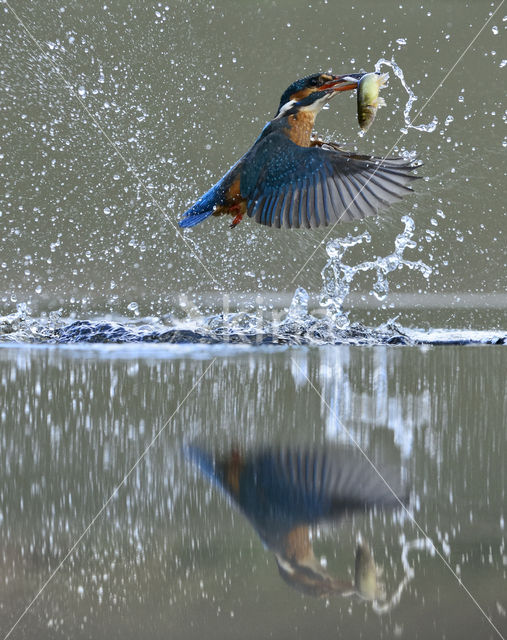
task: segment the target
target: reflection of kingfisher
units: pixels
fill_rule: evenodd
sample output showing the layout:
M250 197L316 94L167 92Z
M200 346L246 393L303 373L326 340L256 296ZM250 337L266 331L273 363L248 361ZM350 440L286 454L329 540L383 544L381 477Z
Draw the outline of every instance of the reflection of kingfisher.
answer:
M274 553L281 577L291 586L310 595L321 596L332 594L348 595L355 593L366 599L378 599L381 590L377 582L377 568L366 545L361 543L356 552L355 582L340 580L327 573L314 555L310 527L319 523L335 521L354 512L374 508L393 508L401 504L385 483L367 462L347 449L340 449L321 451L290 449L269 449L243 456L236 450L228 456L217 459L199 447L191 446L187 451L189 457L230 496L249 520L268 549ZM389 484L400 499L406 501L406 492L396 475L391 472L387 476Z
M233 215L232 227L237 226L245 213L257 222L268 226L292 228L314 228L339 222L357 220L377 214L379 210L404 196L410 190L409 183L417 177L411 173L415 166L403 158L382 159L343 151L335 144L312 139L311 134L316 115L337 92L355 89L363 74L335 76L327 74L315 74L296 81L283 93L276 117L267 124L250 150L205 194L187 211L179 222L181 227L192 227L212 215Z

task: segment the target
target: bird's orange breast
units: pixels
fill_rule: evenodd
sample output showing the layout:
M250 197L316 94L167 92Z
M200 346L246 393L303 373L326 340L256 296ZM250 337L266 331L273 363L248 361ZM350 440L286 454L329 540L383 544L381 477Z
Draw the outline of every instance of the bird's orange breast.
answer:
M311 146L311 134L314 124L315 118L314 114L307 112L300 112L300 113L289 116L289 127L288 136L297 146L307 147Z
M313 555L313 547L309 537L309 527L305 525L301 525L293 528L287 535L284 541L284 556L288 561L300 563Z

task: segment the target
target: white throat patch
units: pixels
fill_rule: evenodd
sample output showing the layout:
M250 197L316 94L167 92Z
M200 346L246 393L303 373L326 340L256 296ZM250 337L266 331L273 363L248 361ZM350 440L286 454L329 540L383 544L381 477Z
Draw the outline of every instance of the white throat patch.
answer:
M290 100L282 106L278 114L275 119L277 119L281 117L297 103L295 100Z

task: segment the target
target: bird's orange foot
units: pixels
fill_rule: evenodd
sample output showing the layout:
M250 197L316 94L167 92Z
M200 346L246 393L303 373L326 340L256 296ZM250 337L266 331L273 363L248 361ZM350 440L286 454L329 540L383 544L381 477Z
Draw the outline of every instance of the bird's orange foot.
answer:
M234 218L230 226L230 228L234 228L235 227L242 221L243 215L242 213L238 213Z

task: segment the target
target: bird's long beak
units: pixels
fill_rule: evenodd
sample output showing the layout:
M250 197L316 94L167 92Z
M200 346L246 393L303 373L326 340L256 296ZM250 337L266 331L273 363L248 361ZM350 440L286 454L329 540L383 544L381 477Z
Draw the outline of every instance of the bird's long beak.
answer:
M351 90L356 89L360 79L363 77L364 73L359 73L357 74L351 74L336 76L330 81L318 89L321 90L329 90L335 92Z

